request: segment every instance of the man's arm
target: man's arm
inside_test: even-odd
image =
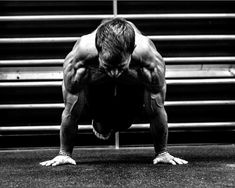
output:
[[[72,95],[68,94],[67,97],[68,102],[66,102],[66,105],[62,115],[62,120],[60,128],[60,150],[58,155],[52,159],[50,160],[45,161],[41,163],[39,163],[43,166],[56,166],[64,164],[71,164],[76,165],[76,163],[74,159],[72,157],[72,153],[74,145],[74,141],[77,133],[77,128],[76,117],[73,116],[70,111],[71,111],[73,107],[76,103],[76,101],[75,101],[72,103],[71,103],[73,99],[70,97],[74,97]]]
[[[39,164],[46,166],[55,166],[65,164],[76,164],[75,160],[71,158],[74,145],[74,141],[76,134],[77,130],[76,117],[72,111],[77,104],[78,98],[77,94],[84,84],[86,76],[86,69],[81,58],[79,50],[79,45],[80,41],[78,40],[73,49],[67,56],[64,63],[64,76],[62,89],[63,91],[63,95],[65,103],[65,108],[62,115],[62,120],[60,130],[60,152],[56,157],[51,160],[45,161]]]
[[[152,93],[154,94],[158,93],[162,90],[165,85],[165,63],[162,57],[158,52],[152,41],[150,39],[146,39],[147,41],[147,45],[145,46],[140,54],[141,54],[140,61],[139,59],[142,68],[140,68],[140,77],[143,82],[148,90]]]
[[[78,51],[76,55],[76,51],[74,49],[73,51],[69,53],[65,59],[64,66],[63,75],[65,88],[69,93],[73,94],[77,94],[84,84],[85,82],[85,74],[87,77],[87,69],[84,64],[84,61],[80,59],[80,55]]]
[[[142,82],[149,91],[154,94],[158,93],[162,90],[165,85],[165,64],[163,59],[161,55],[159,54],[154,45],[147,37],[142,37],[141,41],[137,43],[136,47],[132,55],[132,60],[128,69],[126,69],[120,77],[119,81],[120,80],[124,81],[125,83],[134,84]]]

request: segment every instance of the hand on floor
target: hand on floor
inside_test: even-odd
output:
[[[76,165],[76,164],[75,160],[68,156],[59,155],[57,156],[51,160],[45,161],[40,163],[40,165],[45,166],[56,166],[65,164],[69,164]]]
[[[165,152],[160,154],[153,160],[153,164],[161,163],[165,163],[175,165],[179,164],[179,165],[183,164],[187,164],[188,162],[188,161],[178,158],[175,157],[171,155],[167,152]]]

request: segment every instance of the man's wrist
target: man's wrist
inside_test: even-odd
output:
[[[156,156],[160,156],[159,157],[164,155],[168,153],[167,151],[160,153]]]
[[[157,152],[155,153],[155,157],[157,157],[167,154],[169,152],[167,150],[163,150],[159,152]]]
[[[57,155],[62,156],[66,156],[71,157],[73,155],[71,154],[63,151],[59,151],[59,154]]]

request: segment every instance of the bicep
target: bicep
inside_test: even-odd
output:
[[[86,72],[86,68],[83,65],[82,61],[78,61],[78,63],[74,57],[69,55],[70,56],[65,59],[64,67],[63,76],[64,83],[66,90],[73,94],[79,92],[77,91],[81,88],[83,79]]]
[[[67,66],[70,66],[70,64],[73,64],[77,61],[75,60],[79,54],[79,49],[78,51],[81,39],[79,38],[76,42],[74,46],[73,47],[72,51],[67,55],[64,61],[63,67],[64,69],[65,70]]]
[[[153,45],[152,41],[149,46],[149,50],[147,52],[146,50],[145,59],[144,57],[145,63],[144,61],[145,66],[143,68],[144,71],[143,72],[148,81],[151,92],[156,93],[160,91],[163,87],[165,84],[165,64],[163,59],[161,55],[157,51],[155,46],[151,46]]]
[[[164,67],[165,65],[165,63],[163,58],[159,52],[158,51],[155,45],[152,41],[152,40],[149,39],[149,45],[150,49],[147,51],[150,53],[149,58],[150,56],[150,61],[154,62],[156,67],[158,66],[159,67]]]

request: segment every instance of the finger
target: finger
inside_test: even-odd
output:
[[[51,161],[47,161],[49,162],[44,165],[46,166],[50,166],[56,161],[52,160]]]
[[[182,160],[178,158],[175,158],[173,159],[176,163],[182,165],[180,164],[184,164]]]
[[[47,162],[48,161],[43,161],[45,162],[38,163],[43,166],[47,163]]]
[[[55,162],[50,165],[52,166],[56,166],[61,165],[61,162],[59,161],[55,161]]]
[[[46,161],[45,161],[39,164],[43,165],[41,166],[48,166],[46,165],[52,161],[50,160]]]
[[[153,164],[156,164],[160,162],[160,159],[159,158],[155,158],[153,161]]]
[[[176,165],[176,163],[173,159],[169,161],[170,164],[175,165]]]
[[[181,160],[183,163],[184,164],[188,164],[188,161],[181,159]]]
[[[68,161],[68,163],[75,165],[76,165],[76,161],[71,158],[69,158]]]
[[[178,158],[174,158],[175,161],[179,164],[187,164],[188,162],[188,161]]]

